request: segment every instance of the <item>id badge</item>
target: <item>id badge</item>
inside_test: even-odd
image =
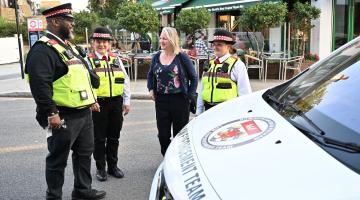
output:
[[[86,91],[84,90],[85,91],[80,91],[80,96],[81,100],[85,100],[88,99],[88,96]]]

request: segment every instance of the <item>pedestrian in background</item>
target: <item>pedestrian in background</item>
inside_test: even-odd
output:
[[[208,48],[204,40],[205,37],[203,33],[199,32],[195,33],[195,39],[196,37],[195,46],[197,53],[197,55],[201,55],[208,54]]]
[[[111,52],[111,43],[113,39],[111,31],[104,27],[99,27],[94,30],[92,37],[94,50],[96,52],[88,54],[88,59],[91,64],[92,69],[100,78],[100,85],[98,89],[96,89],[97,99],[97,105],[100,109],[100,112],[95,111],[93,112],[94,134],[95,148],[94,153],[94,158],[96,162],[96,178],[100,181],[107,181],[106,167],[106,163],[108,168],[107,173],[117,178],[121,178],[124,177],[124,173],[117,167],[118,159],[118,152],[120,133],[123,122],[123,114],[125,115],[129,113],[130,107],[130,81],[120,58],[115,54]]]
[[[162,155],[164,155],[171,141],[171,127],[173,128],[172,135],[174,138],[180,130],[189,122],[189,113],[190,105],[195,106],[196,98],[196,91],[198,79],[193,65],[187,54],[180,52],[179,41],[179,37],[176,29],[169,27],[164,27],[160,36],[160,43],[161,51],[154,55],[148,75],[147,84],[150,96],[155,102],[157,126],[158,130],[158,136],[161,148]],[[191,110],[195,111],[195,107]]]
[[[46,174],[45,172],[47,186],[46,199],[54,199],[58,200],[62,199],[62,188],[64,181],[64,174],[67,161],[70,150],[73,150],[72,159],[74,178],[74,187],[72,193],[72,199],[101,199],[107,194],[103,191],[99,191],[92,189],[91,185],[92,181],[90,169],[91,169],[91,156],[94,147],[93,128],[90,107],[95,109],[96,95],[92,88],[87,63],[83,58],[79,50],[67,40],[73,38],[74,18],[72,14],[71,4],[65,4],[43,11],[47,22],[47,31],[33,46],[28,54],[25,69],[29,82],[32,94],[37,105],[37,114],[36,118],[41,126],[49,129],[47,140],[47,145],[49,153],[46,157]]]

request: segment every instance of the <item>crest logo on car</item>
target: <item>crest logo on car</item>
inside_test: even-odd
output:
[[[240,146],[251,143],[260,139],[264,137],[274,130],[275,126],[275,122],[271,119],[260,117],[251,117],[247,118],[244,118],[231,121],[217,127],[208,132],[202,139],[202,146],[209,149],[221,150],[222,149],[228,149]]]

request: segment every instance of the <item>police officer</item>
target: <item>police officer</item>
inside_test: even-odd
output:
[[[198,115],[214,106],[218,104],[236,97],[250,93],[251,93],[251,89],[249,80],[247,70],[243,62],[239,59],[230,55],[230,50],[235,42],[230,32],[225,30],[217,30],[214,34],[214,38],[211,42],[217,59],[210,60],[209,69],[203,73],[202,80],[200,86],[200,95],[198,95],[196,115]]]
[[[100,108],[100,112],[93,112],[95,144],[94,159],[95,159],[97,168],[96,177],[99,181],[107,181],[106,166],[106,162],[108,168],[107,173],[117,178],[122,178],[125,174],[117,167],[118,157],[118,151],[120,132],[122,128],[123,116],[129,113],[130,107],[130,81],[120,58],[115,54],[110,52],[111,42],[113,38],[110,30],[104,27],[97,27],[92,36],[94,53],[88,54],[88,59],[91,64],[92,68],[100,78],[100,85],[98,89],[96,89],[98,106]]]
[[[48,128],[47,144],[49,153],[46,157],[46,180],[47,184],[46,199],[62,199],[62,188],[64,181],[64,171],[67,164],[67,160],[70,150],[72,150],[72,158],[74,178],[74,187],[72,193],[72,199],[101,199],[107,194],[103,191],[97,191],[91,187],[92,180],[90,172],[91,164],[91,155],[93,151],[94,144],[93,137],[93,126],[90,107],[93,106],[96,100],[96,95],[92,88],[86,61],[80,56],[75,46],[68,42],[73,36],[74,19],[72,15],[71,3],[68,3],[43,11],[47,22],[47,30],[44,36],[37,41],[31,49],[28,55],[25,70],[30,85],[31,91],[37,105],[37,112],[36,119],[43,128]]]

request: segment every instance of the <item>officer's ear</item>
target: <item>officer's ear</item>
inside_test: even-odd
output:
[[[50,17],[52,18],[47,18],[46,21],[47,21],[47,25],[53,27],[59,27],[61,24],[62,23],[61,18],[57,17]]]

